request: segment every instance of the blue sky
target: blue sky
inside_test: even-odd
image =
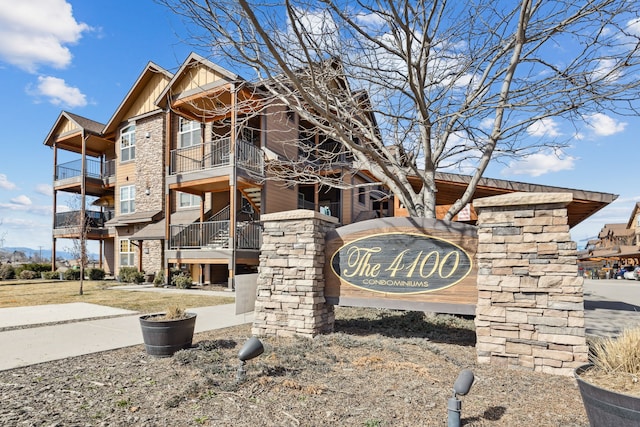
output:
[[[192,49],[177,36],[185,33],[183,25],[164,8],[150,0],[81,1],[77,0],[33,0],[18,2],[0,0],[0,87],[4,100],[0,107],[1,145],[4,151],[0,157],[0,246],[20,246],[51,249],[52,201],[52,152],[43,142],[61,111],[66,110],[103,123],[107,122],[148,61],[152,61],[174,72]],[[591,125],[578,130],[581,137],[558,158],[545,152],[511,165],[494,165],[487,175],[495,178],[618,194],[619,200],[572,230],[572,236],[582,248],[586,239],[596,235],[605,223],[627,222],[633,207],[640,197],[636,182],[636,136],[640,134],[640,119],[636,117],[620,117],[605,112],[592,116]],[[532,131],[552,137],[575,131],[563,129],[559,123],[548,121]]]

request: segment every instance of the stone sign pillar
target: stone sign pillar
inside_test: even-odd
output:
[[[326,303],[324,294],[325,234],[338,223],[338,219],[310,210],[296,210],[292,211],[261,215],[264,226],[258,275],[257,291],[252,332],[255,335],[269,335],[286,336],[297,335],[309,337],[333,331],[334,319],[333,306]]]
[[[475,200],[473,205],[478,214],[478,274],[477,278],[478,298],[476,313],[477,354],[479,362],[515,367],[522,367],[551,374],[572,375],[573,369],[587,362],[588,349],[585,337],[583,293],[583,277],[578,277],[577,247],[570,237],[566,207],[572,200],[572,195],[567,193],[514,193]]]

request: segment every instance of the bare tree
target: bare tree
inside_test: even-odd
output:
[[[66,248],[73,256],[77,260],[80,273],[79,295],[83,295],[84,274],[88,262],[87,249],[87,241],[89,228],[91,225],[86,213],[87,209],[82,209],[82,205],[83,197],[77,194],[72,200],[69,206],[71,210],[60,214],[60,226],[67,229],[68,235],[75,236],[70,239],[72,247]]]
[[[523,158],[542,151],[562,155],[563,150],[576,140],[573,135],[561,137],[541,130],[551,123],[567,123],[577,130],[595,114],[610,111],[623,115],[637,113],[640,83],[640,18],[636,0],[523,0],[519,1],[471,0],[467,1],[361,0],[354,2],[319,0],[252,1],[248,0],[157,0],[192,23],[189,40],[212,54],[214,61],[247,74],[272,103],[281,103],[336,145],[303,144],[303,133],[296,141],[298,156],[270,169],[281,179],[299,182],[322,182],[335,186],[348,185],[340,174],[330,175],[300,159],[321,159],[330,165],[347,158],[393,192],[413,216],[435,217],[437,171],[460,171],[472,175],[463,196],[448,209],[445,219],[450,219],[471,200],[477,184],[491,162]]]

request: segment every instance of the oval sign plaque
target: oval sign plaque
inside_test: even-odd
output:
[[[452,286],[464,279],[472,270],[472,259],[463,249],[451,242],[428,235],[407,233],[384,233],[361,238],[345,244],[334,253],[331,259],[331,266],[335,274],[350,285],[377,292],[403,294],[431,292]]]

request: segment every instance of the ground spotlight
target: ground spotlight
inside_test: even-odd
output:
[[[244,380],[246,376],[246,372],[244,366],[247,360],[250,360],[260,355],[265,351],[263,345],[259,339],[255,337],[252,337],[246,342],[240,350],[238,356],[240,363],[237,372],[237,382],[240,382]]]
[[[458,395],[463,396],[469,392],[474,381],[474,373],[470,370],[466,369],[461,371],[453,386],[453,396],[448,401],[448,427],[460,427],[461,423],[461,402],[457,397]]]

